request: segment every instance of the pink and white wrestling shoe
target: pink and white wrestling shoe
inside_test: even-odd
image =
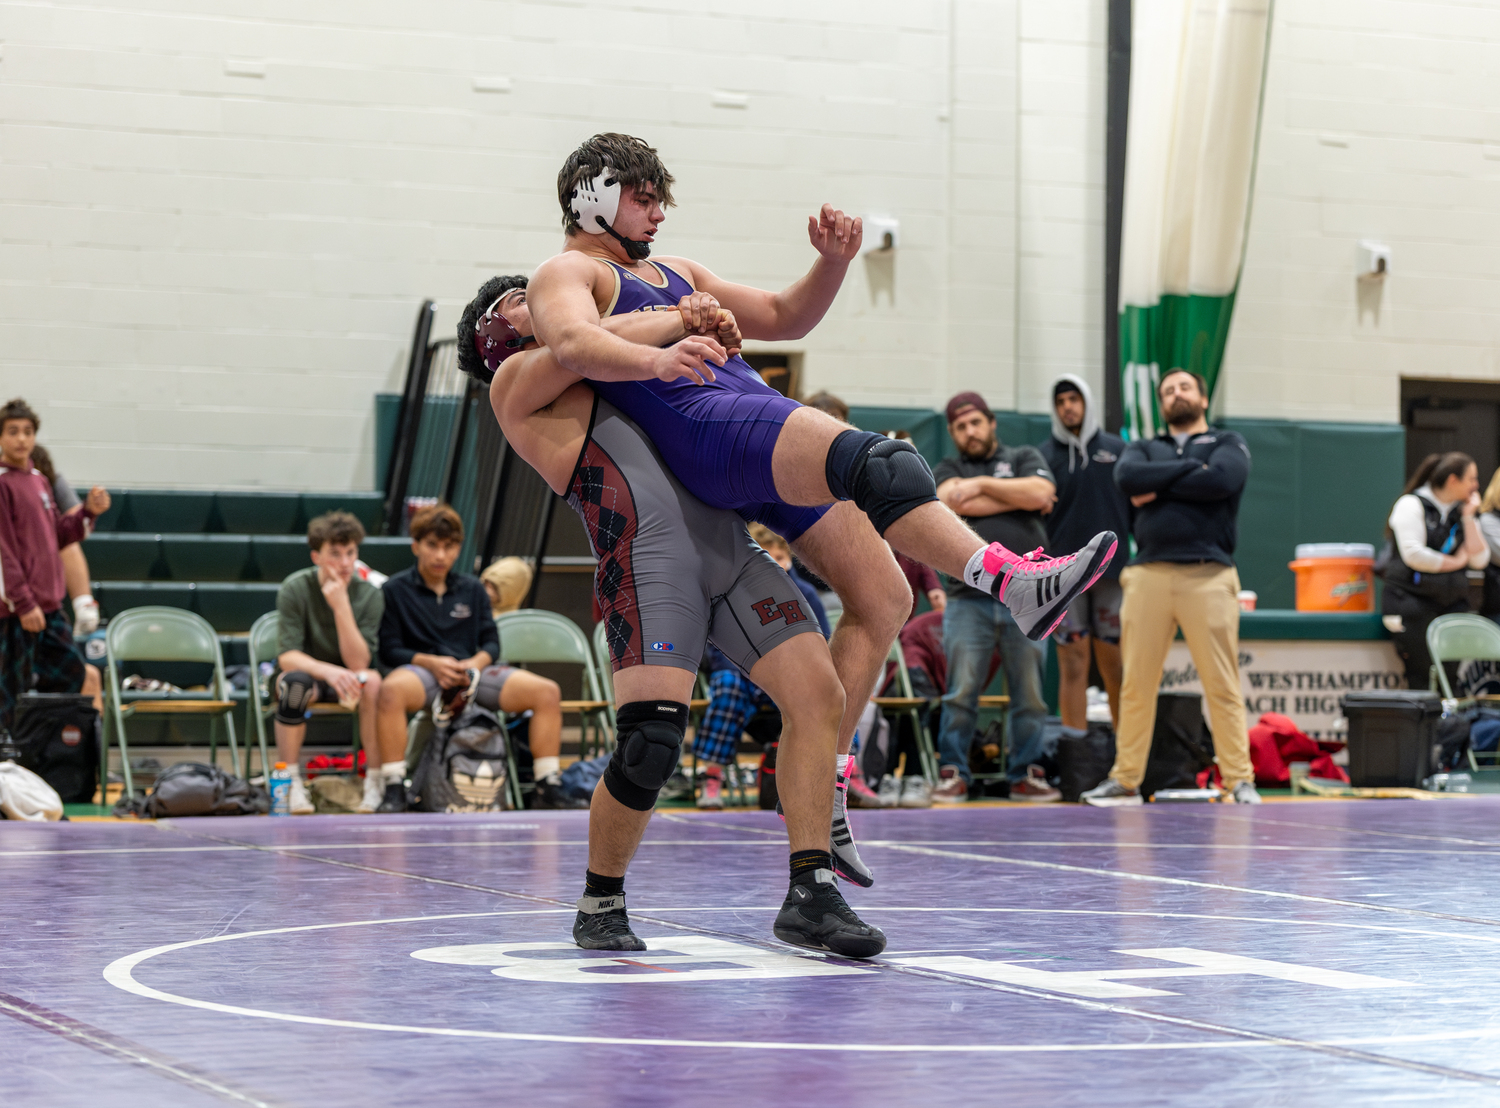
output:
[[[977,577],[969,584],[988,592],[1007,607],[1020,628],[1032,641],[1040,641],[1052,633],[1061,621],[1070,603],[1098,580],[1113,559],[1118,543],[1114,532],[1103,531],[1078,552],[1059,558],[1046,557],[1040,548],[1024,555],[1017,554],[997,542],[977,553],[975,561],[982,559],[982,567],[974,567],[965,575]]]

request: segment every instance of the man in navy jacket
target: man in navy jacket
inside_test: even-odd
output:
[[[1129,442],[1115,468],[1115,480],[1135,508],[1133,530],[1138,552],[1122,573],[1123,599],[1121,614],[1123,676],[1116,759],[1108,780],[1082,797],[1095,806],[1137,805],[1155,724],[1156,700],[1165,658],[1180,626],[1204,688],[1222,783],[1237,803],[1257,803],[1238,666],[1239,580],[1233,561],[1238,506],[1252,463],[1247,445],[1237,432],[1210,429],[1205,417],[1209,402],[1205,381],[1194,373],[1174,368],[1159,381],[1158,398],[1169,431],[1153,440]]]

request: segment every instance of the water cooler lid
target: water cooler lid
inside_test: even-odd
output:
[[[1374,559],[1375,553],[1373,545],[1366,543],[1309,543],[1295,545],[1295,556],[1296,560],[1311,559]]]

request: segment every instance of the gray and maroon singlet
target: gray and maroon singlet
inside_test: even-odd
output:
[[[638,664],[666,665],[696,672],[708,638],[746,674],[763,655],[799,633],[820,631],[817,622],[807,614],[799,588],[748,533],[742,519],[732,511],[709,508],[693,498],[675,478],[642,430],[605,400],[596,396],[588,433],[568,487],[567,502],[581,516],[598,562],[594,583],[615,671]]]
[[[716,374],[716,381],[702,386],[684,378],[675,381],[589,382],[598,393],[646,430],[674,474],[697,498],[709,506],[737,512],[743,519],[760,522],[789,541],[794,541],[826,513],[828,507],[796,507],[783,503],[776,492],[772,469],[773,449],[787,416],[801,405],[773,390],[745,360],[734,355]],[[658,286],[606,259],[617,278],[615,299],[602,316],[616,316],[638,311],[676,309],[681,298],[695,291],[686,279],[665,264],[647,261],[663,280]]]

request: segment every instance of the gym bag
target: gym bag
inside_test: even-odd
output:
[[[1201,695],[1193,692],[1159,692],[1155,723],[1148,761],[1140,791],[1147,798],[1160,789],[1196,788],[1198,773],[1214,764],[1214,751],[1212,738],[1202,714]]]
[[[22,696],[17,703],[13,740],[19,750],[18,764],[38,775],[52,787],[65,803],[92,803],[97,789],[100,758],[100,718],[90,698],[77,694],[30,693]]]
[[[270,797],[268,791],[211,765],[196,763],[179,763],[169,767],[158,776],[152,789],[145,797],[124,797],[115,806],[116,815],[133,814],[150,818],[264,814],[270,810]]]
[[[1078,731],[1068,728],[1062,730],[1057,738],[1056,757],[1059,778],[1058,787],[1065,802],[1077,802],[1081,794],[1101,784],[1108,776],[1115,759],[1115,736],[1110,724],[1090,721],[1087,731]]]
[[[505,730],[498,717],[489,710],[471,702],[453,721],[433,735],[423,752],[412,778],[410,807],[417,811],[458,813],[499,811],[509,807],[507,789],[508,771]]]

